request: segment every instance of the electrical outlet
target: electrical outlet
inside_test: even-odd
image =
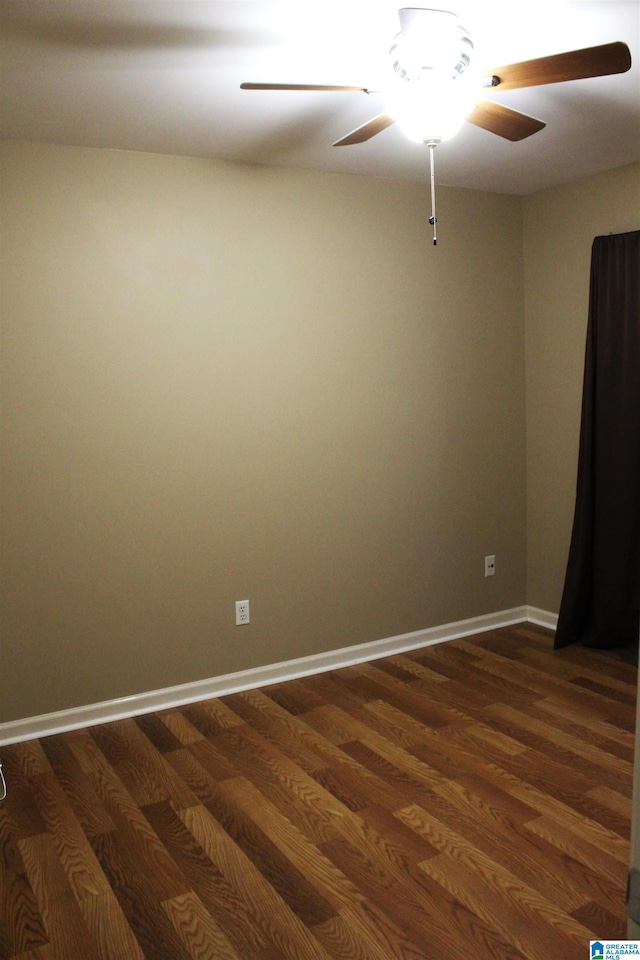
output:
[[[490,577],[495,575],[496,571],[496,560],[495,555],[485,556],[485,577]]]
[[[250,622],[250,607],[249,600],[244,600],[235,602],[236,625],[242,625]]]

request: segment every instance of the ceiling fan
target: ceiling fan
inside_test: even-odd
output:
[[[440,9],[406,7],[399,10],[400,29],[391,46],[389,80],[385,90],[379,91],[357,86],[245,82],[240,85],[243,90],[364,93],[383,92],[387,109],[335,142],[333,146],[345,146],[366,142],[395,122],[410,139],[427,144],[430,148],[432,199],[432,215],[429,221],[434,224],[434,243],[436,243],[433,161],[433,150],[436,145],[454,135],[465,120],[491,133],[513,142],[522,140],[545,128],[544,122],[483,97],[483,91],[507,90],[627,72],[631,65],[630,51],[624,42],[614,42],[511,64],[479,73],[473,61],[474,46],[471,39],[454,12]]]

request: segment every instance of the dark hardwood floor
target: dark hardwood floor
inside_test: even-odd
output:
[[[573,647],[553,653],[550,632],[523,624],[373,662],[157,713],[4,747],[1,754],[10,792],[0,807],[0,957],[9,960],[474,960],[537,960],[541,957],[586,960],[589,939],[624,938],[637,669],[610,653]]]

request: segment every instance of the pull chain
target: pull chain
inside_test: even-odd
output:
[[[437,245],[437,222],[435,200],[435,185],[434,162],[434,149],[437,144],[434,142],[429,142],[428,145],[430,153],[430,175],[431,197],[431,215],[428,222],[433,225],[433,245]]]

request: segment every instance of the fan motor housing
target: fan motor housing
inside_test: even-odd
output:
[[[427,73],[442,68],[441,62],[436,63],[427,46],[423,56],[416,56],[416,43],[411,43],[412,49],[409,54],[407,50],[408,43],[401,31],[396,36],[390,49],[389,54],[394,72],[401,79],[409,81],[418,80]],[[474,49],[473,43],[466,29],[459,22],[456,26],[455,43],[451,49],[451,57],[444,65],[444,70],[453,78],[461,76],[469,67]]]

